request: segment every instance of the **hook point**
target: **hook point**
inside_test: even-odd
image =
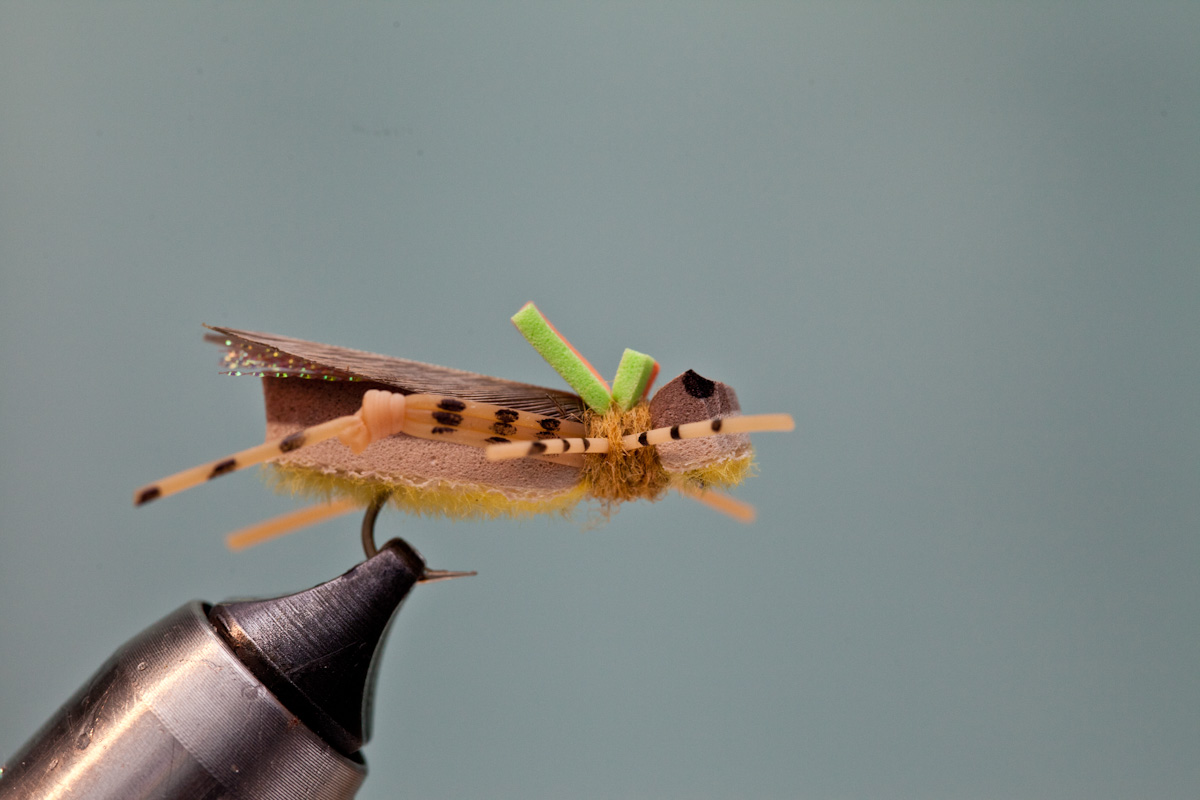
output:
[[[420,583],[430,583],[464,577],[475,576],[479,573],[475,571],[464,571],[432,570],[426,569],[421,578],[417,581]]]

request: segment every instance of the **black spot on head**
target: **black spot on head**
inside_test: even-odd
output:
[[[156,486],[152,486],[143,490],[138,496],[135,505],[139,506],[156,499],[161,496],[161,489]]]
[[[590,443],[588,438],[583,438],[583,445],[582,449],[586,452],[590,447]]]
[[[714,419],[711,423],[711,429],[713,433],[717,433],[721,431],[722,425],[722,419]]]
[[[543,418],[539,423],[543,430],[549,432],[555,432],[559,430],[560,426],[560,420],[552,418]]]
[[[438,408],[446,411],[459,412],[465,410],[466,406],[462,401],[454,398],[442,398],[437,404]]]
[[[715,383],[701,376],[694,371],[690,369],[682,375],[682,382],[684,387],[688,394],[695,398],[704,399],[711,397],[715,391]]]
[[[511,441],[503,437],[495,436],[497,437],[491,437],[485,440],[487,442],[493,444],[499,444],[508,443]]]
[[[209,476],[209,480],[232,471],[236,468],[236,459],[229,458],[214,465]]]
[[[638,442],[643,446],[648,446],[647,432],[642,432],[638,437]]]
[[[490,428],[496,434],[504,436],[513,436],[517,433],[517,429],[515,426],[502,422],[496,422],[491,425]]]
[[[456,429],[452,427],[446,427],[436,426],[431,429],[431,433],[436,434],[452,434],[456,432]]]
[[[548,449],[546,443],[539,441],[530,443],[530,454],[539,454],[543,453]]]
[[[503,423],[511,423],[515,421],[519,418],[520,414],[518,411],[507,409],[500,409],[495,412],[496,419]]]
[[[279,448],[281,452],[285,453],[293,451],[302,447],[305,442],[305,431],[299,431],[284,438],[280,443]]]
[[[448,426],[456,426],[462,423],[463,418],[461,414],[444,411],[434,411],[431,416],[439,423]]]
[[[674,440],[678,440],[682,438],[680,432],[679,425],[673,425],[670,430],[670,437]]]

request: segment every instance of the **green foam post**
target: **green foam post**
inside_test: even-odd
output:
[[[591,364],[584,359],[530,301],[511,318],[515,326],[538,352],[565,380],[594,412],[602,414],[607,411],[612,401],[611,393],[608,385]]]
[[[628,411],[640,401],[656,375],[658,370],[658,364],[651,356],[629,349],[625,349],[612,385],[612,400],[624,410]]]

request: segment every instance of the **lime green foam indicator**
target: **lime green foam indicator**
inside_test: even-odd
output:
[[[546,361],[551,365],[594,412],[602,414],[607,411],[612,401],[611,391],[607,383],[592,365],[584,359],[530,301],[511,318],[515,326]]]
[[[612,400],[622,409],[628,411],[642,399],[658,372],[658,364],[651,356],[626,348],[620,362],[612,387]]]

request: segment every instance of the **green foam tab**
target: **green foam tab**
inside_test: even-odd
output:
[[[612,400],[624,410],[628,411],[640,401],[657,374],[658,364],[651,356],[629,349],[625,349],[612,385]]]
[[[601,415],[607,411],[612,401],[611,393],[608,385],[591,364],[584,359],[530,301],[511,318],[515,326],[537,351],[563,378],[580,396],[590,409]]]

